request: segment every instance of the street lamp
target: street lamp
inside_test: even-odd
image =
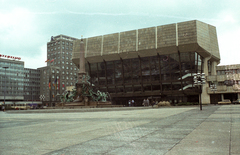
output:
[[[216,83],[215,85],[214,83],[210,85],[211,92],[212,91],[213,91],[215,95],[215,91],[217,91],[217,88]]]
[[[50,66],[49,80],[50,84],[50,88],[51,88],[49,91],[49,97],[51,108],[52,106],[52,87],[51,89],[52,82],[52,69],[56,69],[54,70],[54,74],[55,76],[53,77],[57,76],[55,70],[59,70],[60,72],[60,68],[56,66]],[[60,90],[59,91],[60,93]]]
[[[40,97],[39,97],[42,102],[42,107],[43,105],[43,101],[45,97],[44,95],[40,95]]]
[[[5,82],[4,95],[4,106],[5,104],[5,99],[6,87],[6,80]],[[10,68],[8,67],[1,67],[5,69],[5,81],[6,79],[6,69]]]
[[[201,86],[207,82],[204,81],[206,81],[205,77],[205,73],[198,73],[196,74],[195,72],[194,76],[193,81],[194,79],[194,86],[197,87],[195,86],[200,87],[202,93],[202,89]],[[201,92],[200,94],[200,110],[202,110],[202,105],[201,96]]]

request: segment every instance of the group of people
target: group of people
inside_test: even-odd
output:
[[[143,106],[149,106],[149,100],[148,99],[144,99],[143,102]]]
[[[129,107],[134,106],[135,106],[135,104],[134,100],[130,100],[128,101]]]
[[[143,102],[143,106],[150,106],[150,104],[149,99],[144,99]],[[152,108],[155,104],[158,104],[158,101],[154,101],[154,99],[151,103]]]
[[[158,104],[158,101],[154,101],[154,100],[150,103],[149,99],[144,99],[142,105],[145,106],[152,106],[152,107],[156,104]],[[128,100],[128,103],[129,107],[137,106],[136,104],[135,106],[135,101],[133,100]]]

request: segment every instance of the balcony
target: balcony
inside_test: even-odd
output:
[[[228,86],[227,88],[227,92],[240,92],[240,85],[236,84],[232,86]]]
[[[217,86],[217,91],[227,91],[227,86],[225,85],[221,86]]]
[[[223,92],[223,93],[227,91],[228,89],[226,85],[222,85],[224,86],[217,86],[217,91],[213,92],[215,91],[213,91],[209,88],[207,88],[207,93],[210,94],[219,93]]]
[[[217,81],[219,82],[227,80],[227,79],[226,75],[217,75]]]
[[[213,76],[207,76],[207,80],[208,82],[211,81],[217,81],[217,76],[215,75],[211,75]]]

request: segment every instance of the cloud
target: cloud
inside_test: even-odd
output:
[[[11,11],[12,12],[6,13],[0,13],[0,20],[3,21],[1,25],[0,23],[0,29],[4,36],[1,35],[1,39],[5,38],[3,39],[14,39],[12,38],[18,39],[24,35],[22,34],[27,34],[28,32],[32,32],[34,29],[34,27],[32,27],[33,15],[27,10],[23,8],[16,8]]]
[[[0,23],[0,41],[2,45],[1,45],[0,49],[1,53],[11,53],[15,55],[20,54],[18,53],[25,54],[31,54],[35,55],[35,51],[31,50],[35,48],[38,43],[39,39],[42,39],[41,35],[39,35],[38,28],[37,22],[35,20],[35,16],[28,10],[24,8],[15,8],[10,11],[11,12],[5,13],[0,13],[0,20],[5,22]]]
[[[235,29],[231,29],[226,32],[222,33],[220,33],[218,39],[219,43],[220,51],[221,60],[220,65],[239,64],[240,52],[238,46],[239,48],[239,41],[240,31],[240,27],[239,27]]]
[[[217,19],[214,24],[216,26],[218,38],[218,41],[220,53],[221,58],[220,65],[239,64],[239,60],[240,54],[238,50],[239,43],[240,29],[239,11],[235,11],[227,8],[224,10],[220,11],[217,17],[218,21]]]
[[[0,20],[5,22],[0,23],[0,53],[21,57],[25,62],[25,66],[31,68],[36,68],[45,66],[45,62],[47,53],[45,46],[49,40],[51,36],[62,34],[78,38],[82,35],[85,37],[90,37],[149,27],[186,21],[189,20],[199,20],[212,25],[216,26],[222,63],[232,62],[225,59],[231,57],[225,53],[236,52],[237,48],[237,34],[239,37],[239,20],[240,12],[238,7],[240,2],[236,0],[226,1],[212,1],[198,0],[194,1],[190,0],[181,1],[177,0],[158,0],[148,0],[147,2],[142,0],[116,0],[112,1],[106,0],[91,0],[87,1],[81,0],[38,0],[34,1],[4,0],[0,0]]]
[[[30,55],[26,55],[22,56],[22,59],[20,60],[25,61],[25,68],[30,68],[34,69],[46,66],[45,60],[46,62],[47,58],[47,45],[45,44],[41,46],[40,46],[38,50],[39,51],[41,52],[37,54],[39,55],[32,56]]]

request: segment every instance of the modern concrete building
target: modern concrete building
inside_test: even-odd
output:
[[[5,101],[13,101],[11,102],[18,101],[39,101],[40,87],[40,71],[35,69],[32,69],[24,68],[24,61],[21,61],[13,59],[6,59],[0,58],[0,86],[1,90],[0,93],[0,101],[4,101],[4,93],[5,95]],[[7,67],[6,70],[2,67]],[[6,75],[5,77],[5,73],[6,71]]]
[[[121,104],[126,104],[128,99],[135,99],[139,105],[144,98],[155,98],[159,100],[168,100],[173,103],[180,102],[194,102],[199,100],[199,95],[201,92],[202,104],[210,104],[209,85],[209,80],[200,88],[194,87],[193,82],[193,73],[205,73],[206,76],[217,76],[216,67],[220,61],[220,55],[218,45],[216,27],[196,20],[177,23],[117,33],[93,37],[84,39],[85,47],[85,51],[86,69],[91,78],[90,82],[96,86],[96,88],[110,93],[114,102]],[[77,67],[79,64],[79,59],[80,55],[79,50],[80,40],[75,40],[73,51],[72,60]]]
[[[211,85],[211,84],[215,84],[217,89],[218,90],[213,91],[209,88],[207,89],[207,93],[210,94],[211,98],[211,103],[216,103],[217,101],[221,101],[225,99],[229,99],[232,101],[237,100],[235,99],[240,99],[240,64],[231,64],[233,65],[216,66],[217,74],[215,75],[209,75],[207,78],[208,83]]]
[[[37,68],[41,70],[40,95],[44,95],[45,97],[44,101],[60,101],[56,94],[61,94],[66,90],[66,86],[71,86],[75,85],[77,79],[77,75],[78,69],[75,64],[72,63],[72,59],[73,41],[77,39],[75,38],[64,35],[57,35],[59,36],[52,37],[50,41],[50,42],[47,43],[47,67]]]
[[[3,101],[4,101],[4,93],[5,95],[5,101],[23,101],[24,99],[24,63],[25,62],[16,60],[0,58],[0,75],[1,73],[0,79],[1,77],[0,84],[1,89],[0,94],[0,100]],[[7,67],[6,69],[2,67]],[[5,75],[6,72],[6,77]]]

